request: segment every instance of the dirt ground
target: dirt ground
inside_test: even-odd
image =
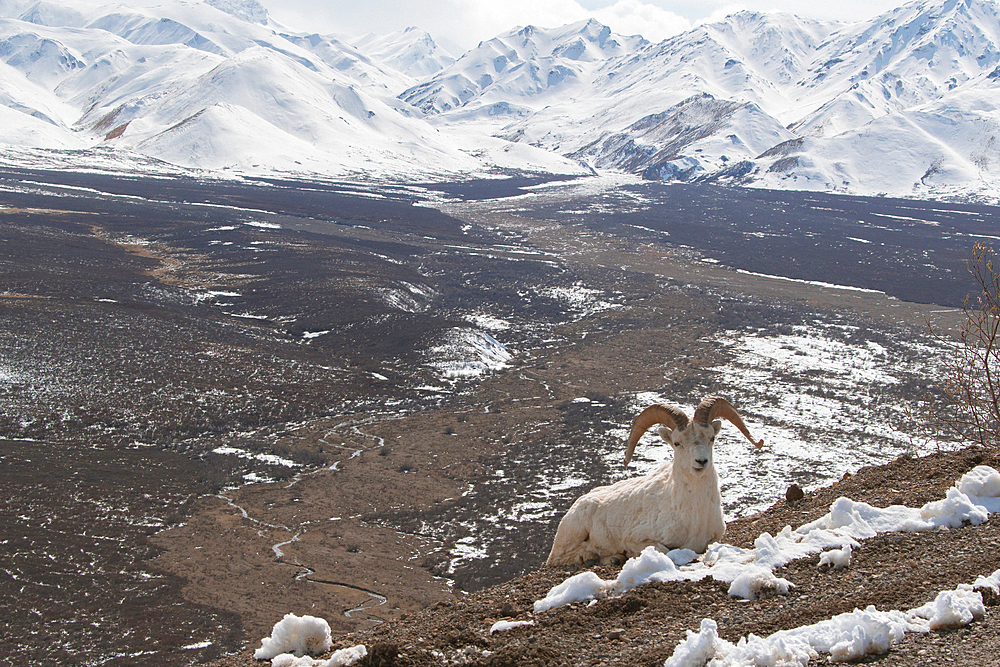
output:
[[[885,534],[862,542],[845,571],[819,570],[817,556],[798,560],[774,572],[795,584],[788,595],[748,601],[727,596],[727,586],[710,580],[692,583],[656,583],[643,585],[620,597],[601,600],[594,605],[576,604],[533,615],[532,603],[579,569],[547,566],[509,582],[473,593],[365,631],[335,637],[334,649],[363,642],[370,652],[361,665],[662,665],[689,630],[697,630],[703,618],[716,619],[722,637],[733,642],[752,633],[759,636],[824,620],[834,615],[873,605],[880,610],[906,610],[933,600],[938,591],[950,589],[1000,568],[1000,529],[995,520],[983,525],[927,532]],[[776,532],[786,525],[798,526],[823,515],[840,495],[881,507],[896,503],[913,507],[940,498],[963,473],[980,464],[1000,466],[1000,453],[973,448],[962,451],[916,458],[903,457],[883,466],[865,468],[829,487],[816,490],[794,504],[782,500],[764,513],[730,522],[724,542],[747,547],[761,532]],[[866,657],[862,662],[892,665],[996,664],[1000,641],[1000,612],[995,598],[987,595],[987,616],[967,627],[908,635],[886,655]],[[491,624],[501,619],[533,620],[536,624],[490,635]],[[212,663],[213,667],[238,667],[259,664],[249,652]],[[592,568],[604,579],[615,577],[618,567]]]

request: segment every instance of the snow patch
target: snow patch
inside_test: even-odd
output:
[[[1000,595],[1000,568],[987,577],[980,575],[973,584],[973,589],[983,588],[991,590],[995,594]]]
[[[12,384],[24,382],[26,377],[23,373],[12,368],[6,365],[0,364],[0,384]]]
[[[332,644],[332,638],[330,626],[325,619],[307,615],[301,617],[289,612],[274,625],[270,636],[261,640],[261,647],[255,651],[254,658],[258,660],[270,660],[281,654],[291,654],[302,656],[306,654],[317,655],[328,650]]]
[[[751,634],[734,644],[718,637],[718,625],[713,619],[702,619],[699,632],[687,631],[687,638],[678,645],[663,667],[710,667],[764,665],[804,665],[826,653],[833,662],[845,662],[887,653],[892,645],[899,643],[907,632],[926,633],[936,629],[961,626],[984,617],[985,609],[981,594],[972,590],[972,586],[963,583],[957,589],[939,592],[934,601],[906,612],[896,611],[880,612],[873,606],[838,615],[814,624],[777,632],[765,638]]]
[[[736,272],[741,274],[781,281],[790,282],[832,289],[861,292],[875,294],[885,294],[882,291],[873,289],[843,285],[811,280],[798,279],[777,275],[758,273],[737,268]]]
[[[915,615],[928,620],[930,630],[962,626],[984,617],[985,609],[981,594],[975,591],[972,585],[963,584],[954,590],[939,592],[934,601],[910,611]]]
[[[489,331],[504,331],[510,329],[512,325],[508,321],[480,313],[464,315],[464,319],[479,328]]]
[[[431,288],[402,281],[399,287],[381,289],[380,292],[385,302],[392,307],[406,312],[415,313],[426,311],[429,302],[436,296],[437,292]]]
[[[517,627],[534,626],[534,620],[520,621],[515,621],[501,620],[493,624],[489,631],[491,635],[496,632],[501,632],[510,630]]]
[[[671,557],[650,546],[625,564],[616,579],[605,581],[592,572],[582,572],[552,588],[544,598],[533,603],[537,613],[574,602],[624,593],[642,584],[655,581],[696,581],[710,577],[717,581],[730,583],[729,595],[754,600],[765,588],[786,595],[791,583],[774,575],[773,570],[794,560],[835,548],[841,550],[841,561],[850,554],[849,548],[860,546],[858,540],[889,532],[911,532],[946,527],[958,527],[966,523],[979,525],[987,521],[990,513],[984,505],[995,506],[1000,512],[1000,489],[992,496],[966,495],[959,488],[993,491],[992,487],[981,482],[1000,474],[986,466],[980,466],[965,475],[948,491],[945,499],[928,503],[919,509],[896,505],[881,509],[842,497],[832,504],[829,513],[794,530],[788,525],[774,537],[765,532],[755,540],[754,548],[748,550],[716,542],[695,562],[678,566]],[[947,623],[971,603],[960,595],[928,611],[926,618],[940,618],[935,623]],[[984,582],[982,587],[989,587],[992,582]]]
[[[566,304],[581,316],[587,316],[623,306],[598,298],[605,293],[601,290],[586,287],[580,282],[568,287],[553,287],[539,290],[539,294]]]
[[[279,465],[287,467],[299,467],[299,465],[293,461],[275,455],[267,454],[255,454],[242,449],[228,446],[213,448],[212,453],[224,455],[233,455],[241,458],[252,459],[273,465]]]
[[[330,334],[332,330],[323,330],[319,331],[303,331],[302,338],[306,340],[310,340],[325,335]]]
[[[584,571],[569,578],[552,588],[544,599],[534,602],[533,608],[534,613],[538,613],[577,602],[605,597],[616,583],[603,580],[596,573],[589,571]]]
[[[956,487],[960,492],[970,496],[976,496],[981,498],[1000,498],[1000,473],[988,466],[977,466],[963,477]],[[990,508],[990,512],[996,512],[1000,510]]]
[[[485,332],[471,328],[458,327],[445,332],[443,343],[428,350],[427,354],[434,359],[428,365],[437,370],[440,375],[447,379],[453,379],[475,377],[490,371],[498,371],[507,368],[514,355],[501,343]]]
[[[367,657],[367,648],[363,645],[358,645],[335,651],[328,660],[313,659],[307,656],[298,657],[291,654],[281,654],[271,659],[271,667],[348,667]]]

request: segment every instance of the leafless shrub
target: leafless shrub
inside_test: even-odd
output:
[[[967,296],[963,305],[965,320],[959,327],[957,341],[943,336],[931,329],[938,339],[948,348],[944,358],[945,378],[938,385],[945,397],[944,403],[937,405],[933,412],[932,419],[958,440],[976,443],[982,446],[996,447],[1000,438],[1000,266],[994,266],[995,252],[991,245],[976,243],[967,265],[970,273],[981,290],[977,297]]]

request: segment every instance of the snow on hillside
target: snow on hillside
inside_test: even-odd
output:
[[[42,120],[30,113],[24,113],[21,109],[0,103],[0,125],[3,129],[5,147],[82,149],[86,147],[86,142],[79,140],[74,141],[75,137],[67,135],[65,131],[52,123]],[[3,89],[2,74],[0,74],[0,90]],[[5,97],[0,93],[0,99]]]
[[[717,24],[706,25],[656,44],[646,45],[630,57],[616,59],[603,66],[585,95],[557,100],[536,114],[505,130],[504,136],[572,153],[576,153],[613,135],[627,132],[629,127],[646,117],[666,113],[686,100],[707,94],[719,101],[738,104],[752,103],[771,116],[789,103],[784,90],[795,85],[805,68],[808,55],[837,24],[807,21],[785,14],[761,14],[740,12]],[[785,126],[780,120],[773,119],[773,125]]]
[[[402,31],[384,35],[369,34],[353,41],[353,45],[359,50],[388,65],[405,75],[416,78],[431,76],[455,62],[455,57],[442,47],[437,44],[429,34],[413,26]]]
[[[369,93],[379,95],[386,103],[396,104],[395,95],[402,89],[412,84],[413,80],[406,72],[401,71],[391,63],[382,62],[340,39],[335,37],[316,34],[297,34],[282,32],[281,37],[301,48],[312,53],[320,60],[334,69],[338,76],[347,78],[365,87]],[[419,59],[414,59],[414,63],[418,63]]]
[[[802,135],[831,136],[849,128],[856,128],[869,120],[937,100],[947,93],[992,71],[1000,60],[1000,9],[991,1],[947,0],[943,2],[913,2],[871,21],[838,31],[826,47],[828,60],[815,59],[805,86],[816,90],[811,101],[825,100],[814,112],[795,119],[792,129]]]
[[[479,111],[479,115],[487,117],[506,114],[521,115],[543,103],[554,94],[563,96],[584,90],[598,69],[610,59],[627,55],[647,42],[639,37],[623,37],[612,34],[611,29],[593,20],[571,24],[551,31],[529,26],[515,29],[482,43],[430,79],[403,92],[399,97],[430,114],[439,114],[458,109]]]
[[[422,119],[405,116],[358,87],[303,68],[265,47],[250,48],[224,61],[185,88],[139,109],[142,113],[131,119],[121,115],[115,122],[122,132],[108,142],[135,148],[148,155],[178,164],[214,169],[223,168],[352,173],[365,171],[400,177],[438,173],[470,173],[483,169],[486,164],[503,164],[505,153],[497,147],[504,142],[486,137],[477,142],[477,156],[464,152],[462,142],[447,136],[438,136]],[[546,170],[559,170],[558,157],[525,147],[540,154]]]
[[[485,332],[472,328],[461,327],[447,331],[443,342],[428,350],[429,364],[445,379],[452,379],[478,376],[490,370],[499,370],[507,367],[514,355],[501,343]]]
[[[889,114],[832,137],[808,137],[768,153],[759,160],[759,173],[754,175],[754,183],[764,187],[837,191],[861,194],[897,194],[930,197],[945,195],[958,196],[976,193],[994,197],[1000,182],[1000,145],[996,142],[1000,134],[1000,82],[992,81],[980,85],[968,86],[929,104]]]
[[[41,25],[83,28],[87,22],[87,14],[93,9],[88,5],[79,8],[67,6],[63,3],[46,2],[45,0],[3,0],[0,4],[0,16],[11,18],[17,18],[24,21]]]
[[[663,112],[641,118],[620,133],[602,136],[570,155],[575,158],[590,161],[597,168],[616,168],[631,172],[639,172],[648,178],[663,180],[688,180],[724,169],[728,166],[741,168],[741,164],[775,145],[796,138],[753,103],[718,100],[705,93],[687,99]],[[696,157],[677,157],[683,153],[689,153]]]
[[[917,0],[867,21],[849,24],[743,11],[657,43],[619,35],[593,19],[555,28],[517,27],[482,43],[456,60],[419,29],[352,39],[296,31],[274,23],[258,0],[177,0],[152,8],[21,0],[0,0],[0,141],[10,147],[74,150],[108,147],[195,168],[412,178],[484,175],[510,169],[586,175],[592,166],[668,181],[702,181],[763,187],[927,197],[995,196],[1000,184],[996,95],[1000,72],[1000,9],[994,0]]]
[[[419,112],[395,98],[414,78],[332,37],[294,33],[271,22],[257,0],[176,1],[152,8],[100,7],[77,2],[59,6],[7,0],[0,5],[0,101],[6,121],[1,141],[11,146],[54,149],[110,147],[139,153],[185,167],[262,172],[273,171],[340,175],[363,174],[401,178],[486,173],[499,169],[523,169],[585,174],[576,162],[532,147],[515,147],[499,139],[464,131],[451,134],[428,125]],[[395,66],[433,69],[443,56],[427,35],[408,34],[379,42],[384,53],[396,55]]]
[[[0,105],[11,111],[20,113],[28,117],[57,128],[62,126],[74,116],[74,110],[49,93],[43,86],[36,83],[8,64],[0,63]],[[10,135],[16,141],[17,137]]]
[[[415,173],[431,173],[426,165],[434,165],[438,172],[476,172],[483,164],[444,138],[431,136],[433,131],[421,120],[406,117],[349,82],[342,83],[303,68],[265,48],[258,47],[241,52],[200,77],[185,89],[156,101],[134,118],[122,116],[115,121],[123,131],[108,142],[135,148],[148,155],[174,163],[211,169],[228,168],[244,170],[265,169],[346,173],[368,171],[404,177]]]
[[[588,86],[518,119],[498,134],[508,139],[531,143],[602,166],[618,168],[665,180],[709,180],[769,187],[933,197],[975,193],[989,195],[1000,183],[993,169],[994,117],[989,100],[994,96],[1000,55],[1000,11],[992,0],[941,0],[911,3],[866,22],[850,24],[806,20],[787,14],[739,13],[639,50],[634,56],[610,60]],[[726,115],[739,107],[754,112],[741,119]],[[903,167],[884,175],[886,161]],[[525,98],[509,98],[506,104],[521,104]]]
[[[220,10],[247,22],[258,23],[264,25],[268,25],[268,14],[265,7],[255,0],[205,0],[206,3]]]

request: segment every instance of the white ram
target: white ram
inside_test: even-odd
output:
[[[614,484],[595,488],[576,500],[559,524],[547,562],[551,565],[604,562],[633,557],[650,545],[664,552],[677,548],[686,548],[700,553],[723,536],[725,529],[718,476],[713,461],[713,443],[721,427],[720,417],[729,420],[760,450],[764,442],[754,440],[734,407],[722,397],[708,397],[700,403],[690,421],[681,409],[667,404],[655,404],[645,409],[633,422],[625,455],[625,466],[629,464],[638,440],[654,424],[663,424],[658,433],[674,450],[673,463],[666,463],[650,474],[620,481]]]

